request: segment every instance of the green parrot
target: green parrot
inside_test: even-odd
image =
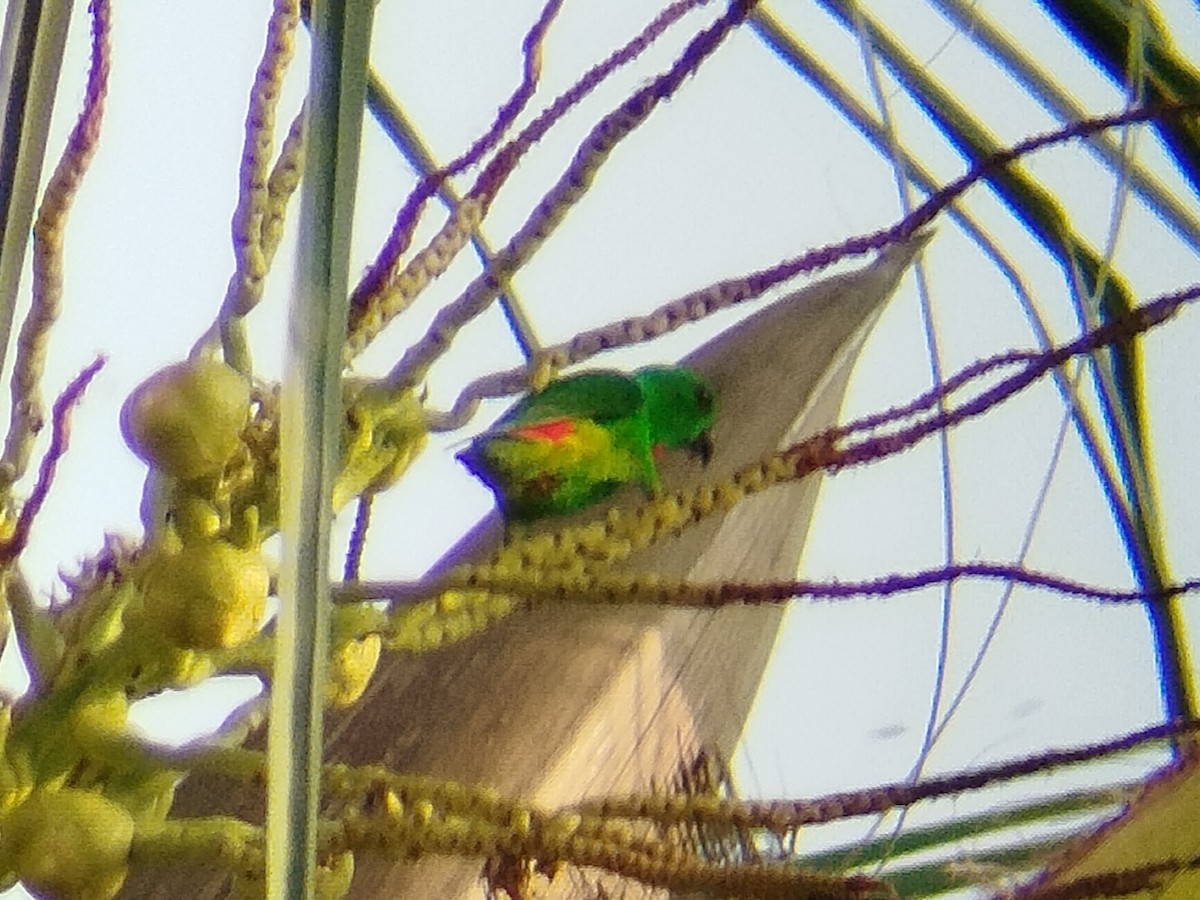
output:
[[[655,459],[664,448],[687,448],[707,464],[712,448],[709,432],[715,416],[716,395],[704,377],[685,367],[648,367],[629,374],[611,371],[586,372],[553,381],[542,391],[523,398],[488,431],[476,438],[457,458],[493,491],[505,519],[525,522],[584,509],[610,496],[628,481],[641,484],[651,496],[662,490]]]

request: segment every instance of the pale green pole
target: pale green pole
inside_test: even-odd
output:
[[[284,547],[280,576],[280,607],[269,738],[268,846],[267,853],[268,898],[313,898],[322,744],[324,674],[329,646],[328,575],[332,485],[338,464],[341,411],[340,386],[341,354],[347,323],[348,261],[374,0],[313,0],[311,21],[312,53],[306,159],[303,180],[295,290],[289,320],[281,422],[282,516]]]

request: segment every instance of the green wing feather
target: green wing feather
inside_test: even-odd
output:
[[[602,423],[637,416],[642,406],[643,396],[641,388],[634,378],[624,373],[599,371],[583,373],[553,381],[542,390],[523,399],[496,424],[499,429],[562,418],[587,419]]]

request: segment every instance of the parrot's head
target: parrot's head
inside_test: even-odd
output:
[[[656,447],[687,449],[707,465],[713,451],[710,430],[715,418],[717,401],[715,391],[704,377],[690,369],[679,367],[652,367],[637,371],[635,377],[643,393],[645,410],[651,444]]]

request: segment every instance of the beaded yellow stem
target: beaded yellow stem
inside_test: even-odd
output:
[[[261,246],[265,265],[269,268],[282,237],[287,204],[300,183],[302,173],[304,128],[306,113],[303,109],[293,119],[267,183],[267,194],[261,222]]]
[[[220,865],[228,871],[261,870],[263,865],[263,829],[233,817],[215,816],[210,818],[169,820],[140,826],[135,832],[129,860],[134,866],[167,867],[191,864],[202,866]]]
[[[266,44],[253,87],[246,119],[238,201],[231,222],[235,265],[220,312],[219,321],[225,361],[243,374],[249,374],[252,368],[242,320],[260,300],[269,260],[263,244],[265,217],[268,211],[268,168],[278,100],[284,75],[294,53],[294,33],[299,20],[299,0],[276,0],[268,25]]]
[[[394,317],[407,308],[421,291],[433,280],[446,271],[481,223],[485,210],[483,202],[478,199],[464,199],[428,246],[413,257],[403,268],[386,279],[384,288],[377,299],[357,322],[348,336],[343,356],[344,365],[349,366]]]
[[[645,833],[607,816],[573,811],[548,813],[526,803],[504,798],[489,790],[444,780],[394,774],[380,767],[327,767],[327,785],[342,808],[337,827],[326,833],[330,852],[373,849],[396,855],[454,854],[489,858],[492,871],[518,869],[517,881],[524,882],[530,869],[552,873],[564,863],[598,867],[648,884],[678,891],[701,890],[723,896],[786,897],[813,900],[838,900],[889,895],[885,887],[872,879],[808,873],[796,867],[747,862],[733,864],[701,858],[669,836]]]

